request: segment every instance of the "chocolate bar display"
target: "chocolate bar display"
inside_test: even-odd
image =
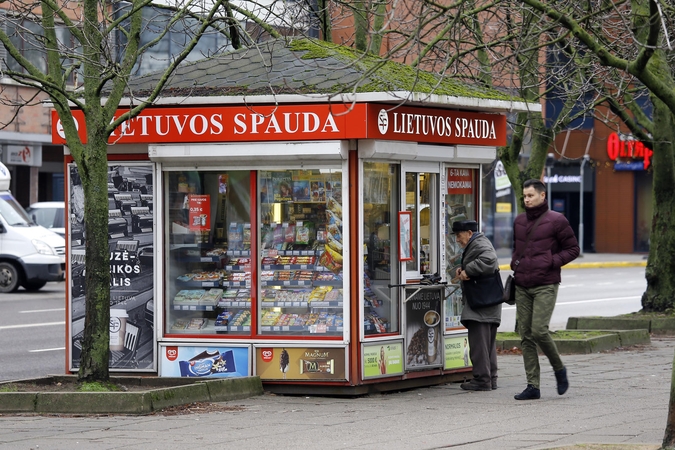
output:
[[[300,359],[300,374],[309,373],[315,373],[334,374],[334,359]]]

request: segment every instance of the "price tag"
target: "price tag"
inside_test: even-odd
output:
[[[291,285],[291,281],[284,281],[283,284],[285,286],[289,286]]]

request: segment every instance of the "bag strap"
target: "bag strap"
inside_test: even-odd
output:
[[[518,267],[520,259],[521,259],[529,243],[531,237],[540,221],[544,218],[543,217],[547,215],[549,211],[546,211],[546,213],[542,214],[535,222],[529,233],[527,234],[525,243],[519,256],[516,260],[515,264],[514,275]]]

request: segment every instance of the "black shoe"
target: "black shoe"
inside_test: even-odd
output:
[[[492,390],[496,390],[498,388],[497,379],[496,377],[491,380],[491,388]]]
[[[515,400],[527,400],[540,399],[540,389],[536,388],[532,385],[528,384],[525,390],[521,393],[514,396]]]
[[[471,380],[471,381],[463,383],[459,386],[464,390],[477,391],[489,391],[492,389],[490,385],[486,386],[484,386]]]
[[[557,382],[557,390],[559,395],[563,395],[569,388],[569,384],[566,373],[566,369],[564,366],[561,370],[554,372]]]

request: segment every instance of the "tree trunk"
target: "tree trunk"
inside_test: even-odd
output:
[[[675,142],[675,122],[673,113],[661,102],[652,95],[654,126],[654,152],[652,157],[653,179],[653,205],[654,211],[650,236],[649,255],[646,271],[647,288],[642,297],[642,306],[644,311],[654,311],[661,312],[674,309],[675,301],[675,177],[674,170],[675,164],[673,143]]]
[[[102,139],[97,139],[86,146],[83,162],[78,165],[85,195],[85,207],[84,220],[87,234],[85,247],[86,251],[85,265],[86,269],[85,324],[78,377],[80,381],[107,381],[109,377],[109,333],[110,311],[110,264],[108,242],[108,204],[107,189],[101,187],[107,186],[107,142]]]
[[[675,389],[672,388],[675,386],[675,371],[671,369],[671,386],[669,404],[669,408],[667,418],[667,422],[661,449],[665,450],[670,449],[675,449]],[[673,362],[673,367],[675,367],[675,358]]]
[[[659,93],[652,93],[650,97],[654,108],[653,146],[654,153],[652,157],[653,183],[654,214],[649,239],[649,258],[645,273],[647,280],[647,289],[642,296],[642,307],[644,311],[661,311],[672,310],[675,303],[675,162],[673,146],[675,142],[675,115],[658,97]],[[675,82],[672,78],[665,55],[660,51],[656,51],[648,64],[648,70],[659,77],[671,90],[675,90]]]

